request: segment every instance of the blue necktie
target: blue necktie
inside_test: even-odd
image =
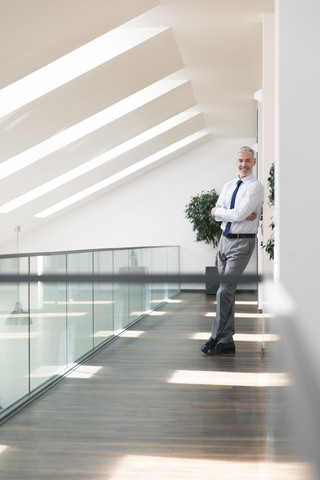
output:
[[[230,209],[233,209],[235,205],[235,200],[240,186],[242,182],[242,180],[238,180],[237,185],[234,191],[232,196],[230,205]],[[230,230],[231,222],[227,222],[223,235],[226,236],[228,235]]]

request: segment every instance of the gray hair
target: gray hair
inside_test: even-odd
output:
[[[243,147],[239,148],[238,153],[251,153],[253,158],[255,158],[255,153],[253,149],[248,146],[241,146]]]

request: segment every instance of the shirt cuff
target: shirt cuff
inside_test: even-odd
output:
[[[223,221],[222,215],[224,214],[225,209],[221,207],[220,207],[215,210],[215,220],[219,221]]]

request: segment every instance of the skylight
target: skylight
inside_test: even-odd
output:
[[[123,25],[97,38],[47,65],[7,86],[0,91],[0,118],[12,112],[97,67],[132,48],[165,31],[168,27],[156,28],[128,28],[128,24]]]
[[[87,197],[101,190],[150,165],[169,155],[174,153],[187,146],[209,135],[208,131],[204,129],[184,138],[146,158],[95,184],[42,211],[35,215],[35,217],[45,218],[69,206],[74,204]]]
[[[96,157],[45,183],[5,204],[0,207],[0,213],[7,213],[26,204],[31,201],[53,190],[110,161],[129,151],[153,138],[194,117],[200,114],[197,110],[190,109],[179,114],[134,137],[123,143]]]
[[[34,163],[40,159],[70,144],[131,112],[187,82],[187,80],[181,80],[163,79],[135,93],[86,119],[61,132],[26,150],[8,159],[0,164],[0,180]]]

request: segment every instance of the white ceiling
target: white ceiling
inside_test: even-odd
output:
[[[104,161],[109,154],[109,161],[66,183],[39,196],[8,213],[0,213],[0,246],[15,237],[14,228],[19,225],[27,232],[99,195],[176,156],[208,139],[221,138],[256,137],[256,104],[253,94],[261,88],[262,61],[262,13],[272,13],[273,0],[92,0],[0,0],[0,31],[2,48],[0,52],[0,115],[9,91],[8,86],[80,47],[130,21],[132,28],[166,27],[152,37],[45,94],[0,117],[0,209],[9,202],[43,185],[98,156]],[[71,143],[37,159],[35,147],[114,104],[116,112],[120,111],[120,101],[167,77],[181,81],[179,85],[159,97],[139,106],[136,99],[132,111],[79,138]],[[108,186],[106,179],[200,131],[203,137],[179,149],[150,164],[120,180]],[[187,120],[133,147],[129,147],[111,158],[112,149],[183,112],[193,110]],[[102,181],[106,180],[99,190],[51,216],[40,218],[34,216],[43,210]],[[17,167],[21,154],[29,153],[33,163],[3,178],[6,166]],[[23,87],[22,93],[17,90],[13,100],[18,102],[30,87]],[[43,80],[37,80],[37,93],[44,85]]]

